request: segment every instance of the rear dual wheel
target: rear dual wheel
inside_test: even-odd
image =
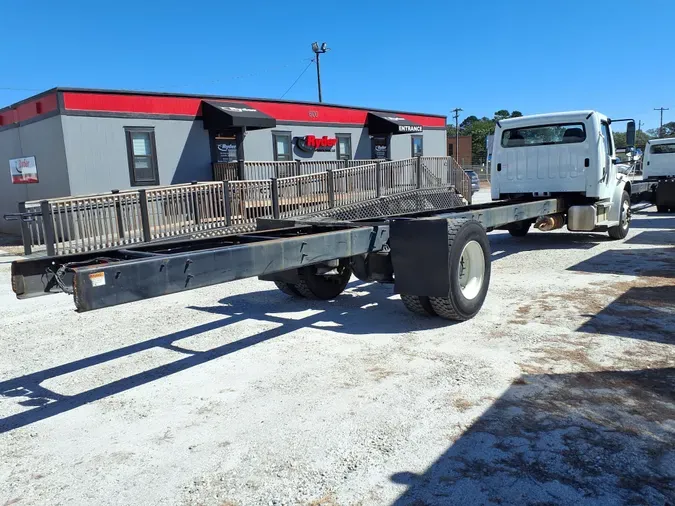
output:
[[[347,259],[341,259],[336,268],[324,273],[319,272],[320,266],[309,266],[298,269],[298,282],[293,284],[280,281],[274,281],[278,289],[286,294],[295,297],[302,297],[310,299],[329,300],[335,298],[343,292],[347,285],[351,276],[351,272]]]
[[[402,294],[401,297],[404,304],[409,310],[417,314],[430,315],[437,315],[449,320],[458,321],[464,321],[473,318],[481,309],[488,291],[491,272],[490,251],[489,242],[485,230],[477,220],[449,220],[448,225],[448,232],[449,252],[448,259],[449,293],[448,297],[430,297]]]

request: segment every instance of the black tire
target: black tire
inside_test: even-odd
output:
[[[430,304],[437,315],[449,320],[460,321],[469,320],[477,314],[481,309],[488,291],[491,269],[490,247],[486,232],[480,223],[475,220],[449,220],[448,224],[450,293],[448,297],[429,297]],[[476,242],[482,252],[482,262],[483,274],[477,294],[471,298],[467,298],[462,291],[460,283],[460,265],[465,248],[471,242]]]
[[[669,207],[664,205],[657,205],[657,212],[660,213],[668,213],[669,211]]]
[[[511,236],[516,237],[523,237],[527,235],[529,231],[532,224],[531,220],[523,220],[525,221],[520,221],[513,223],[509,225],[508,229],[507,229]]]
[[[625,190],[622,195],[620,215],[619,218],[620,224],[614,227],[609,228],[608,231],[610,238],[617,240],[623,239],[627,236],[630,226],[630,195]]]
[[[316,266],[309,266],[298,269],[299,281],[294,285],[296,290],[304,297],[311,299],[328,300],[334,299],[344,291],[351,277],[351,271],[347,259],[341,259],[336,269],[337,273],[328,275],[317,274]]]
[[[280,281],[275,281],[274,283],[281,292],[292,297],[303,297],[301,293],[299,292],[294,284],[284,282]]]
[[[430,303],[429,297],[401,294],[401,299],[406,308],[412,312],[424,316],[437,316],[437,315]]]

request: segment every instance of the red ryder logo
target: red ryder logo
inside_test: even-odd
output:
[[[296,137],[296,144],[299,149],[307,152],[322,151],[331,151],[337,143],[337,138],[330,138],[326,136],[319,138],[313,135],[309,135],[304,137]]]

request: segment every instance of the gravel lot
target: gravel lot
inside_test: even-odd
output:
[[[518,240],[502,232],[490,233],[494,273],[486,304],[476,319],[456,325],[407,313],[389,286],[352,281],[346,293],[334,302],[294,301],[268,283],[251,279],[84,314],[75,314],[71,298],[62,294],[18,302],[10,291],[10,254],[0,256],[0,505],[100,504],[105,505],[337,505],[630,504],[675,504],[675,215],[659,215],[651,208],[637,211],[627,240],[610,242],[605,234],[535,233]]]

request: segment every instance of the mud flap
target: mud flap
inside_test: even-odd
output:
[[[448,297],[450,290],[448,223],[447,219],[426,220],[393,220],[390,224],[390,233],[389,242],[391,250],[391,258],[394,269],[394,289],[396,293],[434,297]]]
[[[672,208],[675,207],[675,181],[660,181],[656,189],[655,202],[657,206],[660,206]]]

